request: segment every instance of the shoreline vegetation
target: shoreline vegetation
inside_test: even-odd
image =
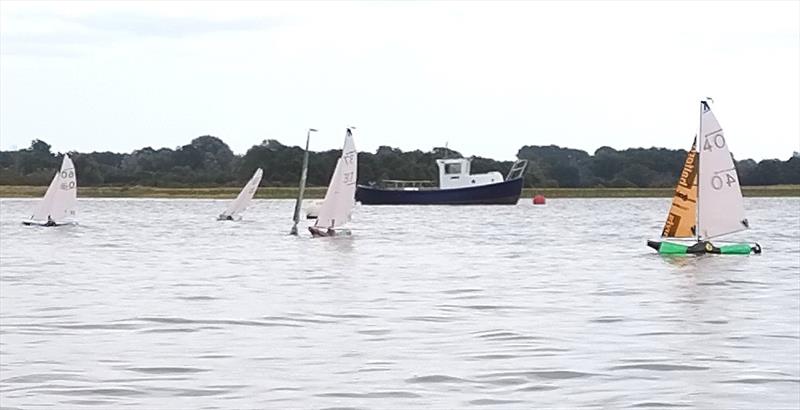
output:
[[[90,186],[78,188],[78,196],[82,198],[187,198],[210,199],[233,199],[239,192],[242,187],[195,187],[171,188],[140,186]],[[670,198],[674,193],[674,188],[524,188],[520,198],[521,202],[539,193],[547,198]],[[771,185],[767,186],[742,186],[744,197],[800,197],[800,185]],[[0,185],[0,198],[41,198],[48,186],[28,186]],[[285,187],[260,187],[256,194],[256,199],[294,199],[297,195],[297,188]],[[323,199],[327,187],[317,187],[306,187],[304,198],[309,199]]]
[[[146,196],[140,188],[115,188],[132,192],[107,193],[104,187],[242,187],[258,167],[264,169],[262,185],[266,187],[297,187],[305,149],[297,146],[287,146],[274,139],[267,139],[249,149],[244,155],[235,154],[226,143],[217,137],[206,135],[194,139],[188,144],[171,149],[146,147],[129,153],[99,152],[69,152],[81,187],[97,187],[98,195]],[[551,145],[524,145],[518,150],[516,158],[528,160],[528,165],[523,176],[523,187],[534,189],[562,188],[566,190],[554,190],[552,195],[599,196],[623,196],[662,195],[675,187],[687,157],[687,151],[661,148],[630,148],[619,150],[609,147],[598,148],[594,153]],[[389,180],[427,181],[434,186],[438,185],[437,159],[464,157],[461,153],[446,147],[435,147],[429,151],[406,151],[382,145],[374,152],[358,152],[358,183],[365,184]],[[0,151],[0,186],[44,186],[50,183],[62,160],[62,154],[53,152],[49,144],[37,138],[29,148],[13,151]],[[766,159],[757,162],[749,158],[735,162],[740,185],[748,186],[800,185],[800,152],[794,152],[788,160]],[[341,150],[315,151],[309,150],[307,186],[327,186]],[[515,161],[500,161],[489,158],[471,157],[470,175],[495,171],[506,176]],[[286,197],[294,195],[285,190],[268,188],[264,197]],[[180,195],[207,195],[213,197],[224,194],[197,189],[195,193],[172,193]],[[83,190],[83,196],[94,196],[91,190]],[[168,195],[164,190],[149,195]]]

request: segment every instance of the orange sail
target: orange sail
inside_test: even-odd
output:
[[[662,237],[672,237],[676,238],[691,237],[695,236],[695,229],[697,210],[697,160],[696,141],[688,154],[677,185],[670,210],[664,227],[662,233]]]

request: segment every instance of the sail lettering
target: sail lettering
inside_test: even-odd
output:
[[[719,190],[723,188],[723,185],[727,185],[729,187],[733,186],[737,181],[733,175],[729,172],[724,174],[725,178],[725,182],[720,175],[716,175],[712,177],[711,182],[712,186],[715,190]]]
[[[696,164],[695,166],[696,150],[691,150],[688,155],[680,176],[679,185],[686,188],[690,188],[694,185],[694,181],[696,176]]]
[[[693,235],[691,228],[694,224],[696,214],[697,182],[697,151],[694,143],[691,149],[688,153],[676,187],[671,207],[668,214],[662,233],[662,237],[689,237]]]
[[[704,138],[703,149],[705,151],[713,151],[713,148],[721,149],[725,147],[726,143],[724,136],[721,131],[712,136],[707,136]]]
[[[721,189],[723,184],[722,179],[720,176],[716,175],[714,176],[713,176],[711,180],[712,186],[715,190],[717,190]]]
[[[664,228],[662,232],[662,237],[674,237],[677,228],[680,224],[681,216],[671,213],[669,213]]]
[[[725,147],[725,139],[722,133],[721,133],[714,135],[714,144],[717,148],[721,149]]]

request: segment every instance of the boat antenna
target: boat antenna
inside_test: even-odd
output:
[[[293,225],[290,231],[290,235],[298,235],[298,231],[297,226],[299,222],[301,206],[303,198],[306,183],[308,166],[310,133],[313,132],[317,132],[317,130],[310,127],[307,131],[307,138],[304,153],[300,180],[299,185],[298,196],[295,205],[293,219]]]

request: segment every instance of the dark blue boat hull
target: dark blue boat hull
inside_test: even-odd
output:
[[[360,185],[356,188],[356,200],[365,205],[499,205],[513,205],[518,202],[523,184],[523,178],[518,178],[513,180],[487,185],[452,189],[416,190],[418,191],[376,188]]]

